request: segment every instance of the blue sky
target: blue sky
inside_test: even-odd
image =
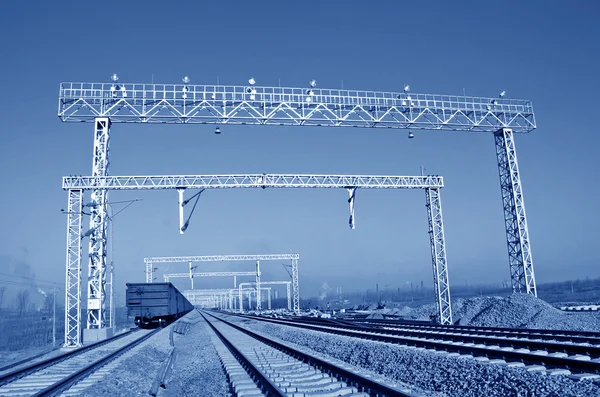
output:
[[[109,82],[113,72],[124,82],[178,83],[185,74],[198,84],[243,84],[252,76],[261,85],[305,86],[313,77],[322,88],[344,88],[393,91],[410,84],[413,92],[494,96],[505,89],[508,97],[533,100],[538,127],[533,133],[516,137],[537,282],[599,275],[596,251],[598,214],[593,208],[598,191],[598,134],[596,122],[599,60],[599,3],[590,0],[567,3],[558,1],[458,2],[263,1],[259,2],[103,2],[99,4],[70,1],[35,3],[5,1],[0,12],[0,47],[3,94],[0,98],[0,173],[3,183],[0,196],[0,266],[3,272],[60,282],[64,281],[66,218],[59,211],[66,206],[66,194],[60,187],[62,175],[91,174],[92,124],[62,124],[56,115],[60,81]],[[186,235],[178,235],[176,192],[113,193],[110,201],[143,198],[116,217],[114,246],[118,289],[127,281],[144,280],[144,256],[299,252],[301,295],[312,295],[323,282],[349,290],[373,288],[375,283],[397,288],[409,282],[431,284],[431,269],[423,191],[358,191],[356,202],[356,231],[347,228],[347,193],[342,190],[266,190],[205,191]],[[498,283],[509,276],[499,184],[492,135],[425,131],[408,141],[406,131],[228,126],[219,137],[213,134],[214,126],[114,125],[112,131],[111,174],[312,173],[418,175],[420,165],[446,178],[442,198],[451,283]],[[271,279],[282,279],[286,276],[279,263],[263,266]],[[231,281],[206,281],[205,286],[223,287]],[[185,271],[186,265],[173,265],[160,271]],[[205,270],[225,269],[226,265],[206,265]]]

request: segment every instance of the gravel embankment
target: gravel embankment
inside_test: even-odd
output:
[[[352,339],[342,336],[325,334],[317,331],[305,330],[286,326],[241,319],[237,321],[248,328],[273,338],[307,347],[316,352],[328,355],[353,365],[374,371],[384,376],[397,381],[412,385],[416,388],[442,393],[449,397],[476,397],[485,396],[489,397],[526,396],[600,396],[600,387],[596,383],[589,381],[576,381],[564,376],[554,376],[531,373],[523,369],[506,367],[494,364],[482,364],[472,359],[448,357],[440,354],[397,346],[385,343]]]
[[[466,299],[456,299],[452,300],[453,319],[456,324],[474,326],[505,327],[551,329],[585,331],[600,331],[600,313],[588,312],[565,312],[558,309],[544,301],[533,296],[524,294],[514,294],[506,298],[498,297],[478,297]],[[428,304],[415,308],[405,307],[401,308],[376,310],[372,312],[371,318],[377,318],[382,314],[404,315],[407,319],[424,320],[429,320],[431,315],[435,314],[435,304]]]
[[[167,358],[170,348],[169,336],[170,328],[167,327],[118,358],[119,362],[118,366],[109,375],[104,377],[100,381],[84,390],[78,395],[87,397],[106,396],[147,396],[154,380],[157,376],[163,363]],[[185,318],[191,314],[187,314]]]
[[[188,396],[219,397],[228,395],[229,387],[224,369],[222,367],[210,336],[212,331],[198,312],[194,311],[186,317],[186,321],[194,323],[186,335],[175,335],[176,358],[174,368],[166,383],[168,395],[175,396]]]

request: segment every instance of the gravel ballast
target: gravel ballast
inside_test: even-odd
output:
[[[412,349],[386,343],[353,339],[347,337],[291,327],[237,318],[233,320],[244,326],[273,338],[307,347],[318,353],[322,353],[356,366],[372,370],[388,378],[415,386],[416,388],[438,392],[450,397],[509,396],[600,396],[600,386],[588,380],[576,381],[564,376],[555,376],[532,373],[520,368],[511,368],[495,364],[484,364],[468,358],[447,357],[443,355],[427,351]]]
[[[186,335],[174,335],[174,342],[177,354],[174,367],[171,374],[167,379],[166,383],[168,396],[198,396],[215,397],[228,395],[229,387],[225,372],[222,366],[210,336],[213,332],[208,326],[205,320],[194,310],[185,319],[192,324]]]
[[[169,337],[169,328],[165,328],[118,358],[119,363],[112,372],[93,385],[82,391],[78,396],[118,396],[122,395],[133,396],[147,396],[155,377],[158,375],[162,364],[165,361],[170,350]]]

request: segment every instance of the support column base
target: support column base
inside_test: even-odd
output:
[[[102,328],[98,329],[83,329],[83,344],[91,343],[104,340],[109,338],[114,335],[114,328]]]

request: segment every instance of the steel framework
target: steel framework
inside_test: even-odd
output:
[[[254,284],[255,286],[253,290],[263,289],[263,285],[286,285],[287,302],[288,310],[291,310],[291,304],[290,300],[291,296],[290,291],[290,281],[263,281],[260,283],[244,282],[238,284],[239,311],[243,313],[242,296],[243,286],[251,286]],[[257,302],[257,310],[261,310],[259,305]]]
[[[235,276],[256,276],[257,272],[195,272],[191,275],[194,277],[214,277]],[[189,278],[190,275],[187,273],[172,273],[170,274],[164,274],[163,277],[164,281],[168,283],[171,278]]]
[[[511,277],[513,291],[520,293],[537,294],[526,215],[523,195],[513,134],[510,129],[505,128],[495,133],[496,150],[502,196]]]
[[[112,83],[83,83],[66,82],[60,84],[58,115],[63,122],[91,122],[95,124],[92,176],[104,176],[108,174],[109,162],[109,131],[111,123],[163,123],[186,124],[194,123],[305,126],[370,127],[422,130],[475,131],[495,134],[505,216],[512,286],[514,291],[536,294],[535,283],[521,184],[512,134],[531,132],[537,127],[531,101],[505,98],[503,94],[498,98],[455,96],[410,93],[407,86],[403,92],[382,92],[328,89],[310,88],[260,87],[249,81],[250,86],[190,85],[186,77],[184,84],[120,84],[115,74]],[[87,328],[104,327],[106,267],[106,195],[99,187],[93,191],[89,252],[88,305]],[[114,180],[114,188],[119,189],[119,184],[138,183],[140,188],[161,188],[173,182],[172,177],[159,177],[168,179],[153,180],[144,177],[132,181]],[[266,175],[264,180],[251,176],[252,181],[237,187],[253,187],[261,182],[267,188]],[[205,182],[189,180],[183,176],[183,184],[201,188]],[[354,228],[353,197],[350,189],[350,227]],[[301,187],[317,187],[300,180]],[[274,181],[269,181],[270,188],[282,186]],[[347,187],[366,187],[348,183]],[[66,336],[65,344],[74,344]],[[67,259],[67,278],[69,278],[69,263]],[[96,184],[97,180],[84,181]]]
[[[406,92],[381,92],[333,89],[242,86],[171,84],[144,84],[86,83],[66,82],[60,84],[58,115],[65,122],[90,122],[99,117],[108,117],[114,123],[202,123],[295,126],[332,126],[402,128],[437,130],[494,132],[502,128],[511,128],[516,132],[529,132],[536,128],[532,104],[529,100],[423,94],[414,94]]]
[[[66,275],[65,330],[65,336],[64,347],[77,347],[81,346],[81,324],[80,320],[81,310],[81,246],[82,224],[82,210],[83,190],[69,190],[67,212],[67,268]]]
[[[184,291],[184,296],[194,305],[202,306],[204,302],[208,302],[220,308],[224,308],[234,310],[234,303],[233,294],[237,289],[235,289],[216,289],[194,290],[188,290]],[[272,288],[268,287],[261,287],[260,291],[267,291],[268,295],[267,294],[268,300],[267,301],[269,311],[271,308],[271,292]],[[256,293],[256,288],[250,289],[242,289],[242,292],[248,292],[250,299],[250,293]],[[283,282],[288,284],[288,311],[289,309],[289,282]],[[225,301],[224,297],[228,297],[228,301]]]
[[[367,176],[345,175],[301,175],[265,174],[250,174],[248,175],[162,176],[107,176],[103,177],[77,176],[63,177],[63,189],[70,190],[102,189],[107,190],[173,189],[192,188],[264,188],[269,187],[286,188],[333,188],[408,189],[441,189],[443,185],[443,178],[439,176]],[[297,259],[292,259],[292,276],[294,312],[299,313],[299,296]],[[434,268],[435,279],[439,280],[440,274],[445,275],[444,279],[439,283],[447,283],[447,265],[445,259]],[[437,295],[438,306],[443,308],[450,303],[448,288],[446,296]],[[147,258],[147,275],[152,281],[152,268],[153,258]],[[194,257],[177,257],[183,258],[182,262],[192,262]],[[437,320],[442,321],[446,317],[442,317]],[[440,244],[445,244],[442,238]],[[439,198],[439,191],[435,197]],[[441,310],[446,313],[446,308]],[[451,322],[451,317],[446,320]],[[252,260],[262,260],[256,258]]]
[[[88,272],[89,276],[87,284],[88,295],[87,304],[87,328],[104,328],[106,319],[105,312],[106,307],[107,237],[107,190],[93,189],[91,193],[89,243]],[[109,167],[110,122],[109,118],[104,117],[95,119],[92,177],[107,176]]]
[[[439,176],[375,176],[353,175],[318,175],[296,174],[240,174],[236,175],[198,175],[176,176],[111,176],[103,177],[73,176],[63,177],[62,189],[88,189],[131,190],[182,189],[233,188],[373,188],[392,189],[396,188],[411,189],[418,189],[443,187],[443,178]]]
[[[432,260],[434,287],[438,299],[436,301],[436,315],[441,324],[452,324],[452,313],[450,301],[450,289],[447,266],[442,211],[440,193],[439,189],[426,189],[426,204],[428,215],[430,241]]]
[[[152,282],[153,274],[154,264],[159,263],[179,263],[184,262],[188,263],[203,262],[241,261],[273,261],[290,260],[292,270],[291,274],[293,294],[293,308],[295,313],[299,313],[300,309],[299,300],[299,275],[298,270],[299,254],[292,253],[290,254],[273,254],[251,255],[223,255],[201,256],[188,256],[166,257],[155,257],[143,258],[146,265],[146,282]],[[251,272],[252,275],[258,275],[258,268],[256,272]],[[288,299],[290,299],[290,295],[288,290]]]

